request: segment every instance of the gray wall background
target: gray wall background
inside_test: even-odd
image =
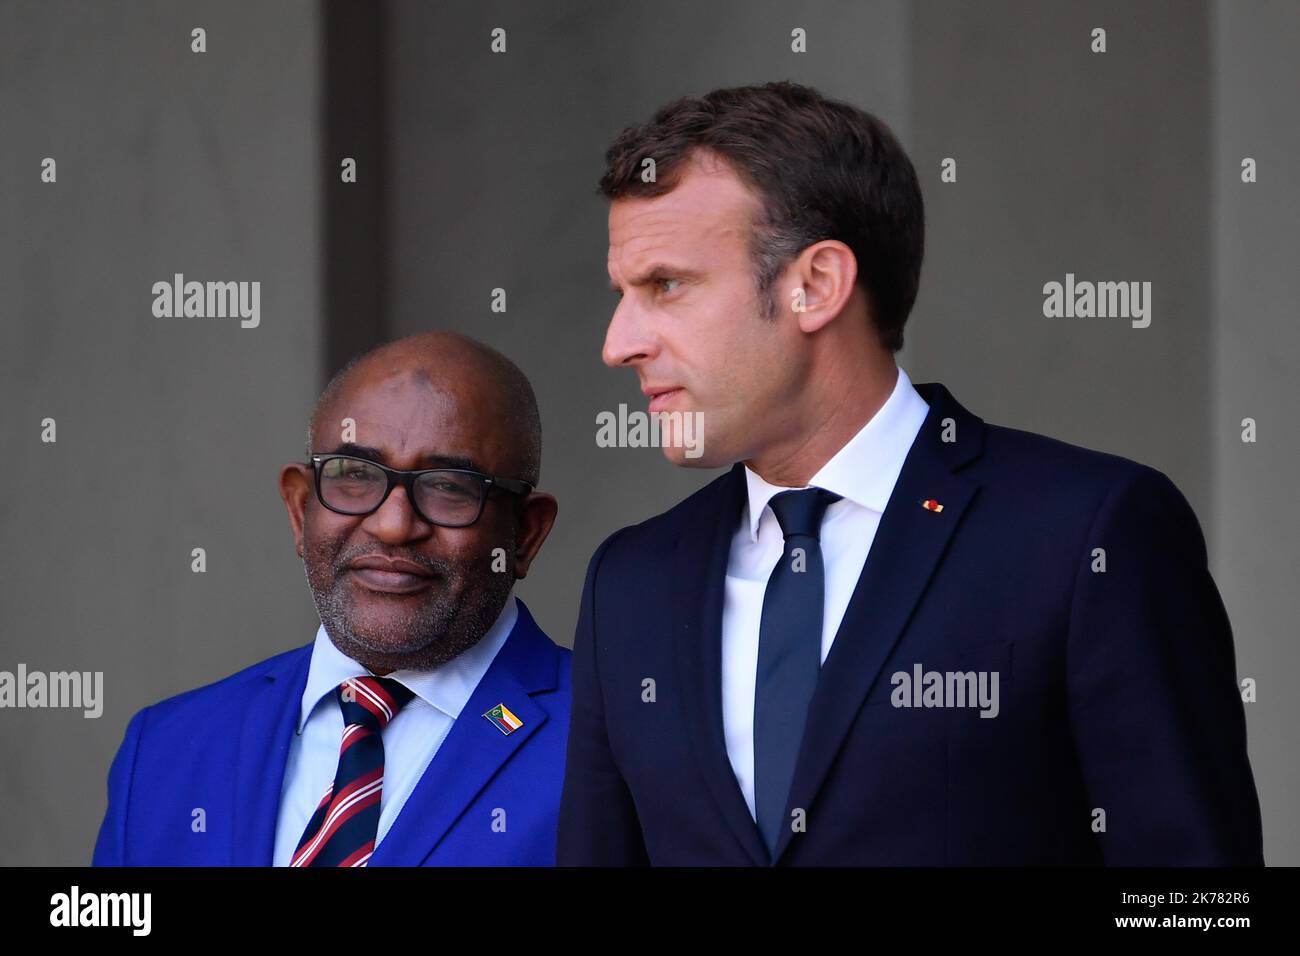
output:
[[[1213,55],[1211,168],[1216,188],[1211,192],[1212,362],[1209,390],[1214,402],[1206,428],[1212,461],[1210,507],[1202,512],[1214,571],[1236,634],[1239,674],[1257,679],[1259,699],[1247,707],[1251,756],[1263,814],[1266,861],[1300,865],[1300,832],[1293,817],[1300,795],[1300,708],[1294,690],[1300,659],[1297,641],[1297,584],[1300,580],[1300,535],[1291,497],[1300,463],[1296,389],[1300,378],[1296,294],[1292,287],[1300,255],[1300,125],[1295,120],[1300,71],[1294,51],[1300,48],[1300,5],[1274,0],[1266,3],[1215,3],[1211,9]],[[1252,187],[1239,182],[1241,157],[1253,156],[1266,171]],[[1258,443],[1241,443],[1241,422],[1248,416],[1258,422]]]
[[[9,454],[0,493],[0,670],[103,671],[105,704],[99,720],[71,710],[0,710],[0,859],[11,864],[87,864],[104,810],[106,771],[132,713],[152,702],[212,681],[312,638],[316,618],[275,485],[280,464],[301,456],[305,423],[322,380],[317,176],[318,10],[316,3],[5,3],[0,6],[0,350],[0,436]],[[178,272],[197,280],[261,281],[261,324],[244,330],[237,319],[155,319],[151,286]],[[208,54],[190,53],[190,30],[199,24],[208,30]],[[47,156],[57,160],[58,184],[40,183],[40,163]],[[40,442],[40,421],[56,419],[57,443]],[[207,572],[191,572],[191,549],[206,549]]]
[[[343,262],[321,256],[327,200],[322,124],[339,119],[322,100],[326,4],[28,3],[0,2],[0,128],[7,132],[0,197],[0,428],[13,455],[0,498],[0,669],[104,670],[107,702],[100,721],[63,711],[1,711],[0,850],[11,863],[84,863],[103,811],[104,775],[128,717],[138,708],[309,640],[316,621],[274,486],[278,465],[299,455],[305,418],[341,338],[382,340],[437,326],[467,332],[509,353],[535,382],[545,426],[543,485],[560,497],[560,521],[520,593],[555,640],[569,645],[586,559],[610,531],[663,510],[717,474],[671,468],[654,449],[596,449],[595,413],[644,404],[633,374],[605,369],[598,356],[614,298],[605,288],[605,204],[593,194],[607,140],[672,97],[725,85],[791,77],[858,104],[889,122],[913,156],[927,201],[927,262],[901,362],[915,381],[943,381],[976,415],[1141,460],[1170,474],[1198,511],[1236,638],[1240,675],[1258,678],[1261,698],[1247,709],[1269,863],[1300,863],[1300,834],[1287,814],[1297,799],[1294,598],[1299,549],[1286,493],[1295,476],[1296,309],[1286,288],[1298,251],[1295,108],[1300,7],[1284,2],[1032,3],[905,2],[577,4],[382,3],[381,111],[384,142],[360,174],[381,179],[378,264],[356,266],[384,307],[339,330],[339,306],[321,293]],[[243,331],[235,320],[153,319],[149,286],[178,270],[195,279],[263,280],[262,327]],[[1153,324],[1042,318],[1042,285],[1069,272],[1081,279],[1152,281]],[[1248,154],[1260,162],[1260,183],[1242,185],[1237,165]],[[41,157],[59,159],[58,186],[38,182]],[[189,53],[189,29],[207,26],[209,53]],[[1107,28],[1109,53],[1088,52],[1092,27]],[[57,418],[59,443],[40,444],[39,421]],[[1259,443],[1240,443],[1240,418],[1259,421]],[[489,53],[489,30],[507,28],[508,53]],[[190,548],[207,548],[208,573],[190,573]],[[792,27],[808,30],[808,53],[789,51]],[[942,158],[958,160],[958,182],[939,182]],[[507,289],[508,312],[490,311],[492,288]]]

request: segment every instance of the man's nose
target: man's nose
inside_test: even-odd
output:
[[[658,350],[658,344],[644,313],[636,304],[631,295],[625,295],[620,301],[611,318],[602,350],[602,360],[608,367],[615,368],[627,365],[635,366],[654,357]]]
[[[432,527],[416,513],[404,487],[398,486],[393,488],[387,498],[376,511],[365,517],[363,528],[376,538],[389,544],[399,544],[413,539],[427,537]]]

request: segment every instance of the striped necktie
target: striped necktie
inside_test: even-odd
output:
[[[334,691],[344,717],[344,728],[335,778],[310,819],[289,866],[296,866],[364,867],[374,852],[380,812],[384,759],[381,731],[414,695],[405,686],[390,678],[367,676],[346,680]]]

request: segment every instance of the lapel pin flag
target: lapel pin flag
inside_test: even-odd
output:
[[[939,513],[943,511],[944,506],[933,499],[926,499],[921,502],[922,507],[931,512]]]
[[[508,735],[523,726],[523,722],[502,703],[500,703],[482,715],[500,730],[503,735]]]

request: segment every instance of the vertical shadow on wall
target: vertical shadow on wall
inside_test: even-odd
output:
[[[350,0],[323,0],[322,197],[324,241],[323,246],[324,374],[326,380],[351,357],[384,340],[386,323],[385,172],[387,121],[385,72],[383,58],[387,3]],[[344,182],[341,177],[344,158],[356,160],[356,182]]]

